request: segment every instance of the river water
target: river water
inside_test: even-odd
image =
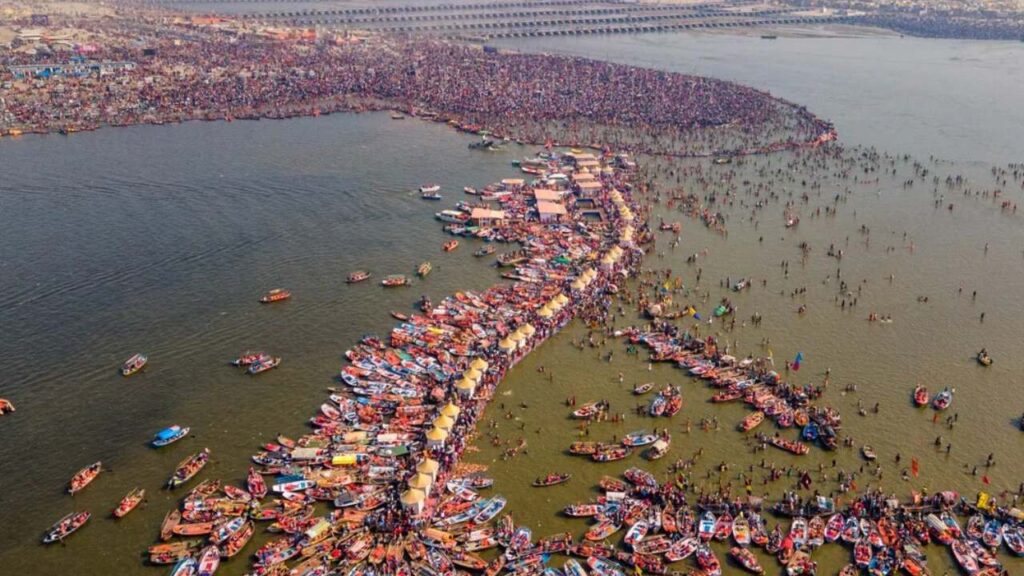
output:
[[[443,184],[446,205],[462,196],[458,190],[516,174],[509,161],[533,152],[514,145],[494,154],[468,151],[469,139],[440,126],[368,113],[271,122],[201,123],[0,141],[0,267],[0,321],[7,365],[0,394],[17,402],[18,412],[0,419],[0,564],[13,573],[154,574],[138,558],[179,496],[159,489],[178,460],[201,447],[211,447],[214,461],[202,476],[241,479],[252,451],[279,432],[299,436],[338,368],[343,350],[365,332],[386,333],[391,309],[408,310],[422,292],[433,297],[494,283],[496,272],[471,256],[472,244],[443,255],[437,204],[422,202],[412,190],[427,181]],[[683,222],[680,247],[671,251],[665,234],[646,266],[675,269],[693,287],[696,273],[683,259],[697,251],[709,308],[724,294],[719,278],[749,276],[768,284],[734,296],[742,318],[756,311],[765,317],[761,328],[741,327],[725,336],[742,352],[764,354],[763,337],[779,360],[803,351],[806,360],[797,382],[820,382],[824,369],[832,368],[832,384],[823,401],[843,411],[846,433],[875,447],[886,470],[880,486],[903,496],[912,489],[1015,490],[1024,476],[1024,437],[1013,425],[1023,408],[1018,377],[1024,367],[1019,337],[1024,315],[1016,290],[1024,283],[1024,231],[1019,216],[1001,213],[991,200],[952,198],[957,210],[933,209],[931,187],[901,188],[911,165],[898,162],[897,173],[863,183],[822,178],[822,199],[849,188],[849,199],[834,218],[805,217],[796,229],[784,230],[780,203],[758,213],[756,230],[740,206],[722,208],[730,218],[727,238],[662,207],[660,215]],[[523,49],[569,52],[722,77],[769,90],[835,121],[843,142],[950,160],[929,168],[986,182],[988,164],[1024,159],[1012,129],[1024,123],[1014,95],[1021,93],[1024,46],[901,39],[778,39],[674,35],[529,42]],[[575,324],[513,370],[490,411],[502,439],[527,438],[528,454],[504,462],[486,441],[470,460],[489,464],[516,518],[543,534],[569,529],[580,535],[586,524],[557,516],[563,504],[592,498],[598,478],[643,463],[639,458],[597,466],[564,455],[577,433],[563,400],[607,398],[618,411],[632,409],[634,381],[682,384],[686,406],[673,420],[595,425],[590,439],[609,439],[635,429],[669,426],[675,438],[670,456],[650,467],[657,472],[703,448],[694,477],[725,460],[734,466],[720,481],[763,459],[815,469],[820,462],[855,471],[861,462],[853,449],[796,457],[749,451],[734,427],[745,412],[740,406],[709,406],[709,391],[672,368],[628,357],[620,343],[580,351],[570,345],[586,331]],[[907,395],[915,383],[957,387],[952,431],[910,406]],[[373,283],[345,286],[347,272],[411,273],[422,260],[433,260],[435,273],[412,288],[386,291]],[[37,538],[53,520],[73,509],[90,509],[95,518],[63,547],[42,548]],[[281,368],[253,379],[235,372],[225,362],[250,347],[284,356]],[[865,281],[857,309],[834,306],[836,261],[823,255],[829,242],[846,248],[841,277],[852,283]],[[74,499],[62,492],[71,473],[100,458],[111,470]],[[138,484],[149,491],[149,505],[117,523],[106,517],[121,496]],[[194,437],[159,452],[145,445],[155,431],[174,422],[193,427]],[[780,169],[787,155],[716,169],[756,181],[759,169]],[[139,350],[151,355],[146,372],[126,380],[115,373],[120,361]],[[571,483],[542,491],[527,486],[534,477],[555,470],[574,472]],[[921,460],[922,477],[904,483],[892,461],[896,453]],[[829,574],[848,559],[848,551],[833,545],[814,554]],[[255,301],[264,290],[289,287],[296,297],[281,305],[261,306]],[[991,452],[997,457],[988,488],[968,472]],[[990,369],[981,369],[970,358],[983,345],[998,359]],[[775,177],[772,184],[782,196],[801,191],[800,182]],[[932,547],[932,571],[949,569],[945,551]],[[698,420],[713,415],[723,424],[718,432],[700,432]],[[881,404],[879,414],[857,415],[856,401]],[[893,315],[891,325],[865,322],[868,311]],[[954,445],[949,456],[931,446],[939,434]],[[247,561],[228,562],[226,574],[243,574]],[[814,248],[801,266],[799,241]],[[763,489],[775,495],[786,487],[781,481]],[[807,294],[792,299],[788,292],[806,285]],[[857,393],[842,394],[844,384],[857,384]],[[857,231],[870,226],[871,244]],[[778,264],[792,261],[787,279]],[[1020,202],[1019,187],[1005,196]]]

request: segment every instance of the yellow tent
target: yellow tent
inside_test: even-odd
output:
[[[487,361],[480,357],[476,357],[469,366],[473,369],[481,371],[481,372],[486,371],[489,365],[488,365]]]
[[[440,412],[445,415],[451,418],[457,418],[461,411],[460,408],[453,403],[449,403],[444,407],[442,408]]]

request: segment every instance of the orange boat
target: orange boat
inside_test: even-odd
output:
[[[459,244],[458,240],[453,239],[444,243],[443,250],[447,252],[451,252],[457,248]]]
[[[204,535],[209,534],[213,531],[214,523],[212,522],[198,522],[196,523],[179,523],[172,528],[172,532],[177,535],[188,536]]]
[[[289,299],[291,295],[290,291],[278,288],[270,291],[260,298],[260,303],[273,303]]]
[[[145,490],[140,488],[135,488],[121,500],[118,506],[114,509],[113,514],[116,518],[121,518],[133,510],[141,503],[145,496]]]
[[[174,533],[174,529],[181,521],[181,512],[177,509],[172,509],[165,517],[162,523],[160,533],[160,540],[167,541],[171,539]]]
[[[68,492],[73,495],[86,487],[97,477],[101,470],[101,462],[98,461],[84,468],[75,474],[70,480],[69,485]]]

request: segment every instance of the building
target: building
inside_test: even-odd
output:
[[[546,222],[563,221],[567,215],[567,211],[564,205],[558,203],[545,201],[538,201],[537,206],[538,215],[541,222]]]

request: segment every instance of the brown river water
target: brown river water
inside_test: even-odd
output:
[[[468,151],[469,139],[440,126],[373,114],[283,121],[137,128],[0,142],[0,270],[2,348],[8,361],[0,391],[19,411],[0,420],[0,574],[156,574],[167,570],[145,567],[139,555],[155,538],[161,518],[180,496],[159,489],[181,457],[210,446],[214,461],[201,476],[241,480],[252,452],[279,432],[298,436],[341,365],[341,353],[364,333],[384,334],[392,324],[388,310],[408,310],[423,292],[435,300],[458,289],[482,288],[497,280],[496,272],[471,255],[472,243],[449,255],[440,251],[444,236],[432,213],[462,197],[461,189],[517,174],[509,162],[535,151],[514,145],[494,154]],[[758,63],[756,38],[725,42],[719,37],[664,36],[660,39],[613,38],[591,55],[650,65],[663,50],[668,67],[727,77],[778,93],[836,121],[842,141],[915,156],[930,170],[929,179],[904,190],[913,166],[897,160],[894,174],[865,176],[866,183],[790,168],[791,154],[721,166],[702,161],[703,173],[765,183],[779,197],[754,214],[742,187],[732,206],[720,207],[728,219],[728,237],[659,204],[654,216],[682,222],[679,248],[664,231],[644,267],[674,270],[692,292],[675,296],[706,313],[726,294],[739,306],[737,328],[723,335],[741,355],[772,352],[779,363],[802,351],[804,367],[790,377],[800,383],[820,383],[827,368],[832,381],[822,401],[843,411],[845,433],[876,448],[883,470],[882,480],[858,479],[904,497],[911,489],[1014,492],[1024,477],[1024,435],[1014,426],[1024,407],[1021,391],[1024,264],[1024,215],[1004,214],[992,200],[943,191],[955,210],[935,209],[930,175],[964,174],[976,188],[992,188],[989,166],[1024,159],[1021,143],[1007,135],[1021,111],[1004,89],[1021,83],[1019,48],[996,44],[935,42],[906,53],[884,78],[871,76],[871,56],[888,52],[884,39],[861,39],[844,49],[783,50]],[[587,332],[575,323],[513,369],[488,412],[502,440],[526,438],[529,452],[507,461],[483,438],[469,461],[488,464],[514,516],[540,535],[568,530],[581,535],[588,524],[558,515],[563,505],[592,498],[599,478],[641,464],[660,474],[674,461],[704,449],[692,472],[695,481],[714,488],[764,457],[781,465],[858,469],[863,461],[853,448],[794,457],[774,451],[753,453],[734,427],[747,411],[740,405],[710,405],[708,389],[676,369],[629,356],[619,340],[581,351],[571,344]],[[590,440],[609,439],[640,428],[669,427],[674,439],[669,456],[651,465],[638,457],[600,466],[565,454],[578,433],[564,399],[609,400],[616,411],[631,412],[634,382],[681,384],[685,408],[671,420],[628,419],[592,426]],[[435,273],[410,289],[386,291],[371,283],[346,287],[346,273],[362,267],[376,274],[411,273],[422,260],[433,260]],[[908,395],[917,381],[931,388],[956,387],[954,429],[933,423],[931,409],[913,409]],[[38,539],[53,520],[74,509],[90,509],[94,519],[63,546],[41,547]],[[248,348],[263,348],[285,357],[279,370],[249,379],[225,364]],[[110,470],[74,499],[62,492],[71,473],[100,458]],[[153,433],[173,423],[192,426],[193,437],[159,452],[146,446]],[[146,487],[149,503],[117,523],[107,513],[133,486]],[[149,353],[151,364],[143,374],[124,380],[115,371],[120,362],[137,350]],[[848,283],[862,286],[856,308],[836,306],[837,266]],[[827,546],[814,554],[826,574],[850,560],[847,548]],[[927,90],[965,68],[978,75],[941,99]],[[261,292],[278,285],[293,290],[294,300],[271,308],[255,303]],[[553,470],[575,474],[566,485],[540,490],[528,486],[532,479]],[[797,228],[783,227],[783,203],[807,191]],[[427,181],[443,184],[444,202],[424,203],[411,191]],[[662,184],[704,195],[692,178],[678,181],[661,166]],[[954,571],[946,550],[930,547],[932,572]],[[724,278],[753,277],[755,288],[736,294],[719,285]],[[811,217],[838,192],[845,197],[835,217]],[[898,473],[914,456],[921,462],[921,477],[904,482]],[[997,361],[985,370],[972,360],[983,345]],[[248,565],[241,557],[222,566],[224,574],[242,574]],[[586,45],[535,44],[531,49],[585,51]],[[776,495],[790,487],[785,479],[756,490]],[[699,420],[716,416],[720,430],[701,432]],[[841,262],[824,255],[830,242],[846,252]],[[902,105],[884,97],[898,78]],[[953,445],[949,455],[932,447],[937,435]],[[867,322],[869,311],[892,316],[892,323]],[[723,476],[706,473],[724,460],[733,468]],[[859,103],[847,93],[853,83],[869,96]],[[619,327],[640,322],[629,310],[616,321]],[[755,311],[764,317],[759,327],[741,325]],[[1003,197],[1020,202],[1019,180]],[[812,250],[803,263],[797,245],[805,240]],[[820,192],[800,186],[802,178],[820,182]],[[880,412],[858,416],[857,401]],[[815,488],[828,492],[836,487],[815,477]],[[1024,567],[1003,555],[1012,574]],[[817,77],[838,78],[831,85],[810,82]],[[989,452],[997,465],[982,467]],[[790,261],[788,279],[779,264]]]

